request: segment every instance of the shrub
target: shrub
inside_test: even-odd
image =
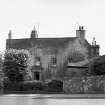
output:
[[[44,83],[40,82],[32,81],[29,81],[21,83],[19,85],[19,90],[22,91],[32,91],[36,92],[39,91],[43,91]]]
[[[12,83],[8,78],[4,78],[3,84],[4,92],[9,91],[18,91],[19,90],[18,83]]]
[[[47,83],[48,87],[48,92],[62,92],[63,88],[63,82],[58,80],[52,80],[52,81]]]
[[[90,74],[93,75],[105,75],[105,55],[101,56],[95,59],[90,65],[90,70],[91,68]]]

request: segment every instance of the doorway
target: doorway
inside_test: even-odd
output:
[[[34,80],[40,80],[40,73],[36,71],[35,73],[34,71]]]

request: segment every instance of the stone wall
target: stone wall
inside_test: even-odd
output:
[[[68,43],[68,45],[63,49],[57,49],[57,53],[55,50],[55,49],[48,47],[50,48],[41,48],[33,49],[33,50],[31,49],[33,53],[33,56],[37,56],[35,55],[40,56],[41,60],[41,65],[43,69],[43,75],[44,79],[47,79],[48,77],[47,75],[51,75],[49,77],[51,78],[53,77],[58,78],[62,77],[64,73],[63,73],[65,64],[65,62],[67,66],[68,58],[71,57],[73,61],[73,62],[77,62],[82,60],[87,59],[88,55],[87,53],[88,51],[87,47],[84,45],[85,41],[81,41],[83,42],[81,44],[79,39],[76,39],[75,41]],[[56,56],[57,60],[57,63],[56,68],[50,68],[51,57],[54,57],[52,56]],[[34,60],[35,57],[33,57]],[[49,70],[49,74],[48,73]]]
[[[63,89],[64,93],[75,93],[73,94],[82,93],[105,93],[105,76],[91,76],[89,77],[75,77],[71,79],[67,80],[64,80],[63,83]]]

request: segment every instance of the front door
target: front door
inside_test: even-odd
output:
[[[34,80],[40,80],[40,72],[34,72]]]

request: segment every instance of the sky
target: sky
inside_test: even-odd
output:
[[[78,29],[79,25],[82,26],[84,26],[84,28],[86,31],[86,39],[91,43],[94,36],[96,39],[98,45],[99,43],[100,47],[100,51],[101,55],[105,54],[105,0],[0,0],[0,43],[0,50],[2,53],[5,49],[6,39],[8,38],[8,34],[9,30],[12,30],[12,38],[16,39],[19,38],[29,38],[30,36],[30,34],[34,26],[35,26],[37,31],[38,31],[38,37],[75,37],[76,35],[76,29]]]

